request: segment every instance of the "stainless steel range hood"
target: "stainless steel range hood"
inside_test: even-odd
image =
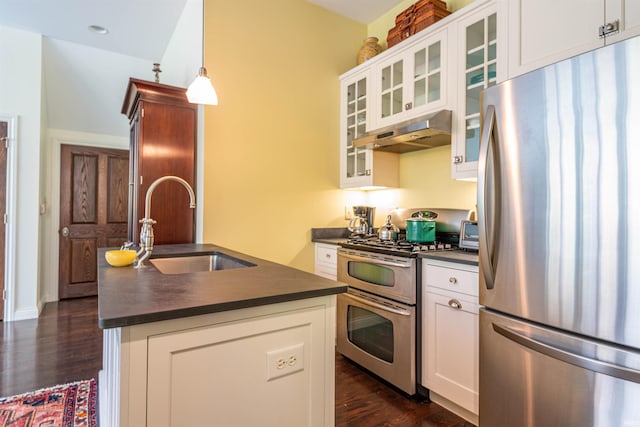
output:
[[[389,152],[402,153],[420,150],[446,145],[451,143],[451,110],[442,110],[435,113],[416,118],[387,127],[375,130],[367,133],[353,141],[354,147],[363,147],[376,150]]]

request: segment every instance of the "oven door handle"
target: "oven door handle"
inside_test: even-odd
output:
[[[375,299],[362,296],[355,295],[351,293],[347,293],[346,295],[351,298],[357,301],[362,303],[385,311],[404,316],[410,316],[411,312],[396,306],[392,306],[379,303]]]
[[[410,268],[411,266],[410,262],[405,263],[399,262],[394,262],[381,259],[377,258],[372,258],[353,255],[349,254],[341,253],[339,254],[345,258],[345,259],[355,261],[359,261],[373,263],[380,265],[403,268]]]

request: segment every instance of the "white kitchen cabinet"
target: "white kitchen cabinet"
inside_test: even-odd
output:
[[[509,44],[509,78],[579,54],[612,43],[640,34],[640,2],[636,0],[568,0],[559,2],[551,0],[499,0],[508,5]],[[601,28],[610,24],[619,29],[601,38]]]
[[[324,243],[315,243],[315,274],[329,279],[336,280],[337,276],[337,252],[338,246]]]
[[[332,295],[257,307],[117,328],[105,329],[103,368],[100,374],[100,415],[104,425],[125,427],[152,426],[156,427],[208,425],[312,426],[333,426],[335,421],[334,362],[336,296]]]
[[[340,188],[349,188],[397,187],[399,183],[399,159],[398,154],[374,151],[363,148],[354,147],[353,140],[363,135],[370,127],[371,106],[370,91],[371,80],[369,67],[360,67],[341,76],[340,137]]]
[[[376,63],[372,73],[373,82],[372,89],[372,129],[376,129],[394,124],[444,107],[447,103],[448,96],[447,81],[449,66],[448,27],[445,27],[422,38],[383,60]]]
[[[434,401],[477,425],[479,379],[478,355],[479,349],[478,320],[479,315],[478,294],[478,266],[423,259],[423,283],[422,303],[425,311],[422,320],[423,339],[422,343],[423,367],[421,384],[430,390],[430,397]]]
[[[498,25],[498,16],[504,12],[494,1],[457,21],[457,53],[458,57],[456,79],[458,83],[457,101],[453,123],[454,131],[452,138],[452,179],[477,179],[477,172],[479,153],[481,113],[481,94],[484,89],[506,79],[506,66],[507,46],[504,41],[505,27]]]

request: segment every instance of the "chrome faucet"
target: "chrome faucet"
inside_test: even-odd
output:
[[[151,196],[156,187],[161,183],[168,180],[173,180],[182,184],[188,192],[190,197],[190,203],[189,207],[192,209],[196,207],[194,191],[187,181],[177,176],[164,176],[154,181],[150,186],[147,191],[145,199],[145,217],[139,221],[142,225],[140,236],[140,248],[136,254],[137,262],[134,268],[139,268],[143,267],[143,262],[150,257],[153,250],[154,241],[153,224],[157,223],[156,221],[150,218],[151,204]]]

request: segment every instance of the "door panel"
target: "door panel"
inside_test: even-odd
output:
[[[615,375],[611,367],[618,367],[629,372],[640,372],[640,354],[621,347],[591,340],[585,340],[578,336],[564,333],[480,309],[480,405],[479,420],[482,427],[505,426],[543,426],[547,427],[582,426],[633,426],[640,418],[640,384],[578,366],[578,364],[591,365],[597,370],[605,369]],[[502,334],[500,330],[514,332],[514,339]],[[543,345],[526,345],[529,338],[533,342]],[[571,358],[571,354],[579,354],[580,358]],[[554,355],[564,358],[570,362],[557,359]]]
[[[59,299],[97,295],[97,250],[102,247],[117,247],[127,240],[129,152],[125,150],[104,149],[89,147],[62,145],[61,150],[60,248],[59,261]]]

